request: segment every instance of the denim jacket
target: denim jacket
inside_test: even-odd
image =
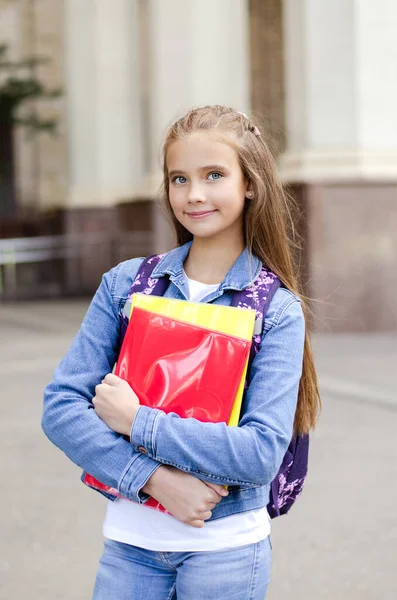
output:
[[[130,442],[112,430],[95,414],[91,401],[95,393],[95,386],[112,370],[117,357],[120,326],[120,314],[142,259],[136,258],[121,263],[104,275],[69,351],[57,367],[53,379],[45,391],[42,427],[49,439],[75,463],[106,485],[116,488],[122,496],[141,504],[149,498],[141,491],[150,477],[161,464],[171,465],[202,480],[229,486],[229,496],[221,500],[213,510],[212,519],[263,507],[268,504],[270,484],[277,473],[291,439],[302,365],[305,324],[300,300],[286,288],[279,288],[271,302],[264,323],[261,347],[251,366],[239,426],[230,427],[223,423],[203,423],[191,418],[183,418],[144,406],[139,408],[131,430]],[[244,290],[259,275],[261,262],[246,249],[238,258],[216,291],[210,293],[203,301],[230,306],[233,290]],[[166,254],[152,272],[155,278],[169,276],[170,282],[165,297],[187,299],[188,291],[183,269],[190,247],[189,243]]]

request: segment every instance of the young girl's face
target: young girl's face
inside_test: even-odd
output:
[[[169,197],[171,206],[177,220],[195,237],[211,238],[220,236],[230,238],[230,242],[242,240],[243,224],[243,213],[247,187],[235,150],[227,144],[221,141],[215,132],[204,131],[193,133],[172,143],[168,149],[166,159],[169,176]]]

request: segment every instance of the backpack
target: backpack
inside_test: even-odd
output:
[[[291,507],[301,494],[307,473],[308,467],[309,435],[294,435],[287,450],[277,475],[271,483],[269,501],[267,508],[270,517],[274,518],[288,512]],[[249,358],[248,373],[252,362],[260,348],[264,319],[271,301],[275,293],[280,286],[280,281],[276,275],[262,266],[259,275],[252,285],[244,290],[233,292],[231,306],[247,309],[256,309],[256,316],[253,339]],[[137,292],[150,295],[163,296],[169,284],[169,280],[166,276],[156,279],[151,277],[153,270],[165,254],[150,256],[144,259],[129,292],[127,300],[121,315],[120,348],[127,329],[132,294]],[[247,380],[244,386],[248,387]]]

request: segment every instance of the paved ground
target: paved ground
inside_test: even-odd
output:
[[[273,523],[273,578],[268,596],[269,600],[394,600],[397,596],[397,460],[396,442],[397,434],[397,340],[391,336],[329,336],[315,337],[314,344],[323,395],[323,415],[312,442],[310,476],[303,496],[291,515]],[[79,482],[79,470],[48,442],[40,429],[42,390],[51,377],[53,369],[68,347],[86,308],[86,301],[72,301],[0,306],[1,335],[0,468],[4,483],[0,503],[1,552],[0,559],[0,599],[5,600],[89,600],[102,544],[101,524],[106,502]]]

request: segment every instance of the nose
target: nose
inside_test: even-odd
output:
[[[187,199],[190,204],[202,203],[206,203],[206,198],[204,192],[204,191],[201,186],[197,183],[191,183],[189,187]]]

